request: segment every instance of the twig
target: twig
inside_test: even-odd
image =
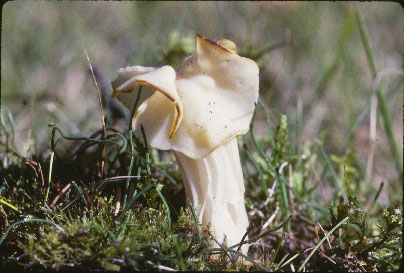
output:
[[[22,160],[27,163],[33,166],[35,166],[36,170],[40,173],[41,178],[42,190],[41,188],[43,194],[43,189],[45,185],[43,173],[41,166],[41,164],[40,163],[35,161],[31,159],[29,159],[22,157]]]
[[[279,267],[275,268],[276,271],[280,269],[288,264],[293,260],[298,257],[301,253],[302,253],[304,252],[300,252],[296,254],[287,261],[282,265]]]
[[[219,246],[225,253],[228,257],[230,261],[233,261],[232,257],[230,255],[226,249],[221,245],[211,233],[208,228],[207,230],[206,228],[206,230],[208,233]]]
[[[100,90],[94,74],[93,68],[90,61],[88,54],[86,50],[83,45],[83,49],[85,52],[92,75],[98,93],[100,108],[102,116],[102,122],[104,134],[103,133],[103,138],[105,141],[106,133],[105,115],[104,113],[102,104],[102,100]],[[103,147],[103,149],[101,167],[101,179],[102,179],[104,171],[104,158],[106,150],[106,146],[104,142]]]
[[[75,198],[64,207],[60,210],[61,212],[68,208],[69,207],[74,203],[80,198],[81,194],[78,194]]]
[[[313,227],[314,231],[317,241],[318,242],[320,242],[320,239],[318,233],[318,228],[315,224]],[[324,251],[324,249],[322,245],[320,245],[320,249],[323,253]]]
[[[240,251],[242,245],[243,245],[246,238],[249,232],[252,230],[253,226],[251,225],[247,230],[243,236],[239,246],[238,247],[237,251]]]
[[[276,227],[271,229],[264,232],[260,235],[251,239],[250,239],[245,242],[250,243],[252,243],[256,241],[257,241],[262,238],[268,234],[273,232],[283,227],[288,224],[291,218],[291,215],[289,215],[289,217]],[[232,248],[234,248],[240,245],[240,243],[239,243],[230,247],[229,249]]]
[[[323,228],[321,224],[318,222],[318,224],[323,232],[325,235],[326,233],[326,232]],[[327,241],[330,249],[332,249],[332,247],[330,243],[329,239],[327,236]]]
[[[330,261],[335,264],[337,263],[334,261],[323,252],[319,252],[320,256],[322,256]]]
[[[51,203],[51,206],[54,206],[62,195],[70,188],[71,184],[72,183],[70,183],[66,185],[59,193],[54,199]]]
[[[44,177],[43,172],[41,166],[41,165],[38,161],[38,172],[40,173],[41,177],[42,186],[44,187],[44,183],[45,185],[44,181]]]
[[[283,257],[275,268],[276,271],[277,269],[282,263],[289,255],[289,253],[285,253],[287,254],[283,256]]]
[[[84,192],[85,198],[88,200],[86,201],[90,204],[90,208],[92,211],[94,207],[90,197],[88,193],[89,191],[88,187],[87,186],[83,181],[79,179],[78,181],[84,186]]]
[[[275,218],[279,210],[279,207],[277,206],[274,212],[269,218],[263,225],[262,228],[262,230],[265,230],[269,225]]]
[[[54,187],[58,193],[58,196],[61,192],[61,190],[59,186],[60,185],[58,185],[51,180],[50,183],[51,181],[51,183]]]

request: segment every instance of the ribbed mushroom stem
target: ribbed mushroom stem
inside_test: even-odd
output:
[[[244,194],[245,188],[237,143],[237,139],[234,136],[231,140],[216,149],[206,157],[201,159],[192,159],[179,152],[174,152],[183,178],[187,198],[191,200],[192,204],[195,208],[200,207],[196,212],[199,223],[206,224],[211,223],[211,230],[219,244],[226,242],[227,246],[232,246],[240,242],[247,229],[249,224],[244,202]],[[242,253],[246,254],[249,246],[245,245],[241,249]],[[212,241],[212,247],[218,247],[216,243]]]

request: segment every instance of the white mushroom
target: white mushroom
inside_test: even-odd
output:
[[[112,84],[114,90],[113,97],[116,97],[131,110],[134,105],[136,97],[135,87],[139,84],[145,85],[142,90],[138,108],[132,120],[135,135],[141,138],[140,125],[143,125],[149,144],[157,149],[173,150],[181,172],[187,197],[197,209],[197,220],[203,224],[209,224],[216,240],[229,246],[240,243],[249,225],[244,202],[244,183],[236,136],[247,133],[255,104],[258,98],[259,69],[256,63],[250,59],[239,56],[234,42],[224,39],[214,42],[197,35],[197,53],[185,59],[182,65],[175,69],[170,66],[165,66],[158,68],[137,66],[122,68],[118,71],[118,77]],[[241,248],[243,253],[247,252],[249,246],[245,245]],[[211,246],[218,246],[213,240]]]

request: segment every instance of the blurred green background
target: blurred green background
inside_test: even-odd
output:
[[[382,181],[395,180],[385,192],[401,194],[395,187],[403,185],[397,182],[398,175],[383,126],[382,119],[378,116],[375,136],[371,134],[370,117],[376,108],[369,105],[373,87],[373,78],[353,12],[357,8],[361,9],[379,70],[386,74],[381,82],[393,121],[393,129],[401,153],[403,132],[403,77],[397,74],[402,73],[404,36],[403,31],[404,22],[403,9],[398,3],[379,2],[363,3],[340,2],[7,2],[2,8],[1,53],[1,102],[2,120],[7,119],[7,108],[13,116],[16,148],[21,154],[49,151],[50,135],[49,123],[55,123],[70,135],[89,135],[102,127],[98,97],[83,47],[87,50],[91,62],[97,72],[97,79],[103,91],[108,97],[112,92],[109,82],[117,76],[117,69],[130,65],[157,66],[163,64],[168,51],[174,49],[177,41],[187,41],[186,45],[195,46],[197,33],[212,39],[222,37],[235,41],[238,46],[240,55],[255,57],[261,52],[260,65],[260,96],[269,107],[272,124],[277,125],[281,114],[286,114],[290,123],[291,143],[298,151],[305,142],[321,139],[327,152],[342,155],[349,149],[353,151],[357,165],[364,176],[367,171],[369,150],[374,140],[375,148],[371,180],[376,189]],[[255,129],[257,134],[265,134],[264,118],[259,114]],[[109,126],[118,126],[115,122]]]

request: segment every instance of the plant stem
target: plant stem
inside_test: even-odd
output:
[[[385,95],[380,85],[376,88],[376,92],[379,102],[380,110],[383,120],[383,122],[388,139],[391,151],[395,161],[396,167],[401,177],[403,174],[403,165],[399,150],[394,136],[392,123],[392,119],[388,109],[388,106]],[[376,78],[378,72],[375,59],[370,41],[368,35],[366,27],[364,23],[363,17],[359,8],[356,8],[355,15],[359,29],[363,45],[364,46],[369,63],[373,78]]]
[[[50,165],[49,170],[48,181],[47,190],[46,188],[45,202],[49,201],[48,200],[48,196],[50,188],[50,183],[52,175],[52,170],[54,155],[54,150],[52,149],[50,160]]]
[[[129,129],[128,127],[129,134],[129,138],[131,153],[131,158],[129,167],[128,172],[128,178],[126,181],[125,187],[125,191],[123,203],[123,207],[125,207],[127,202],[129,187],[130,178],[134,162],[134,149],[132,131],[132,119],[137,109],[138,104],[140,97],[141,92],[142,90],[142,86],[140,86],[138,90],[137,98],[133,107],[129,123]]]
[[[350,218],[348,217],[346,217],[341,221],[332,229],[327,233],[324,237],[316,246],[311,252],[300,267],[297,272],[300,272],[305,266],[308,261],[315,252],[321,245],[329,236],[331,234],[337,229],[345,222]]]

